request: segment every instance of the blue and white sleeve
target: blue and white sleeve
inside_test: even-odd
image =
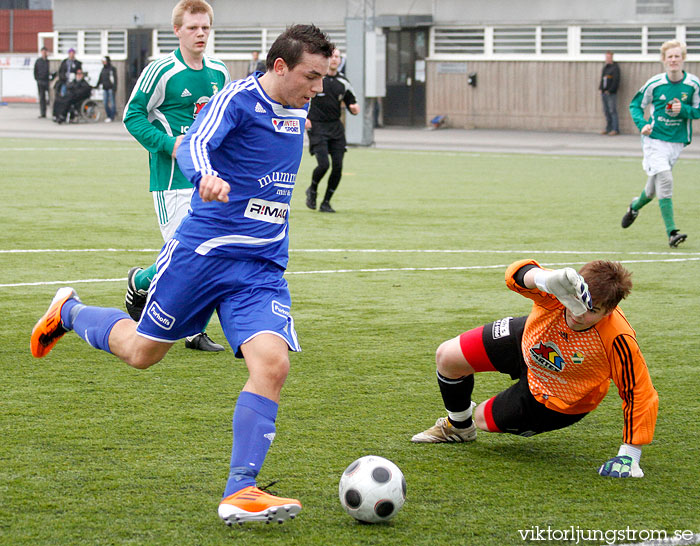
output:
[[[178,165],[184,175],[197,188],[203,175],[207,174],[215,176],[219,176],[218,172],[210,162],[210,151],[218,148],[223,140],[236,126],[236,110],[235,103],[231,101],[236,94],[223,91],[216,94],[208,104],[201,110],[193,124],[187,132],[177,151],[177,159]]]

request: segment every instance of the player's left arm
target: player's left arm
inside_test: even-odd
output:
[[[679,117],[687,119],[700,119],[700,87],[694,87],[694,91],[690,99],[689,103],[684,103],[674,99],[680,104]]]
[[[628,334],[620,334],[613,340],[611,358],[612,378],[617,387],[622,400],[623,418],[623,442],[616,456],[610,459],[598,468],[599,475],[613,477],[643,477],[644,473],[640,467],[641,449],[652,441],[658,412],[658,395],[652,384],[648,369],[635,338]]]
[[[360,113],[360,107],[357,102],[355,94],[353,89],[348,80],[342,79],[345,86],[345,92],[343,96],[343,102],[352,115],[356,115]]]

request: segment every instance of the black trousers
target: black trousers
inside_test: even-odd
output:
[[[37,85],[39,98],[40,114],[43,118],[46,116],[47,105],[49,104],[49,82],[37,81]]]

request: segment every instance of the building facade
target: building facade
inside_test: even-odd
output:
[[[447,126],[593,132],[600,130],[603,119],[598,83],[606,51],[612,50],[621,68],[622,82],[618,95],[622,133],[636,131],[625,109],[635,92],[650,76],[663,70],[659,60],[659,46],[668,39],[678,38],[688,43],[687,71],[700,72],[700,3],[696,0],[593,0],[575,3],[564,0],[411,0],[307,0],[301,13],[298,3],[272,0],[251,5],[240,0],[210,0],[216,14],[208,52],[226,62],[233,78],[244,77],[251,50],[260,50],[263,56],[276,36],[290,23],[312,22],[328,33],[346,55],[352,82],[360,81],[358,93],[371,109],[375,100],[382,103],[380,119],[387,125],[425,126],[436,115],[447,116]],[[91,0],[53,0],[54,32],[39,35],[55,44],[53,56],[58,61],[74,46],[81,60],[97,67],[102,56],[109,54],[121,73],[118,101],[123,105],[137,76],[148,61],[168,53],[178,45],[169,21],[174,0],[123,0],[116,4]],[[383,81],[379,92],[363,74],[377,68]],[[355,29],[359,27],[374,38],[364,46]],[[361,72],[354,79],[350,69]]]

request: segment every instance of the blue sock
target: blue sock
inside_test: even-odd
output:
[[[108,341],[110,332],[115,324],[120,320],[131,318],[124,312],[115,308],[106,308],[87,306],[74,299],[69,299],[63,306],[61,310],[61,322],[68,329],[72,329],[90,345],[111,354]]]
[[[275,434],[275,421],[278,409],[278,403],[252,392],[242,391],[238,398],[233,417],[233,443],[229,476],[224,493],[224,498],[246,487],[256,485],[255,479],[260,470]]]

